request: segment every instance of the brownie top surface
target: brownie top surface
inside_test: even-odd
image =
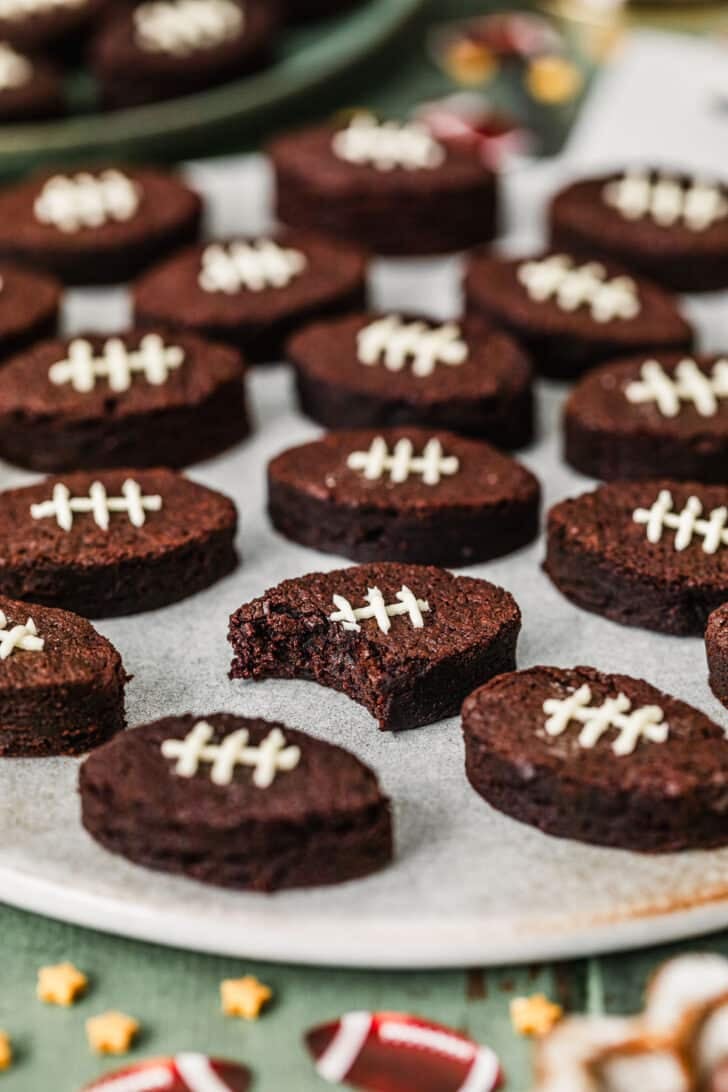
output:
[[[495,507],[504,504],[533,501],[540,491],[537,479],[521,464],[485,443],[458,437],[449,432],[412,427],[394,429],[345,431],[327,434],[321,439],[286,450],[270,463],[268,472],[271,483],[281,483],[308,495],[313,499],[351,506],[393,510],[425,510],[455,507]],[[421,459],[429,443],[440,443],[441,457],[435,456],[433,465],[439,466],[434,484],[425,484],[423,472],[412,470],[405,481],[394,481],[386,468],[378,478],[367,478],[363,465],[372,449],[383,439],[390,459],[397,445],[403,441],[411,443],[413,459]],[[353,454],[358,465],[351,468],[347,462]]]
[[[184,76],[190,65],[213,72],[219,66],[255,53],[266,45],[277,23],[277,5],[271,0],[239,0],[238,5],[244,9],[244,17],[237,31],[223,40],[205,44],[186,53],[144,49],[138,43],[132,6],[122,7],[103,23],[92,44],[92,57],[95,65],[111,71],[130,69],[137,78]]]
[[[392,563],[372,563],[321,573],[313,573],[283,582],[252,602],[243,605],[231,618],[231,640],[235,641],[236,631],[248,625],[264,627],[275,641],[323,631],[334,640],[351,648],[353,654],[369,659],[372,671],[376,662],[382,674],[406,661],[420,661],[425,667],[496,639],[504,628],[520,623],[520,611],[514,599],[507,591],[484,580],[462,576],[457,577],[439,567]],[[399,603],[397,596],[405,586],[416,599],[426,602],[429,610],[422,609],[422,627],[417,629],[406,614],[392,617],[389,633],[382,631],[374,618],[360,621],[360,631],[346,630],[340,621],[331,620],[330,615],[340,610],[332,597],[344,597],[354,609],[366,607],[368,590],[378,587],[387,605]]]
[[[119,172],[136,187],[138,206],[129,218],[117,219],[109,216],[97,226],[84,226],[72,231],[61,230],[54,222],[41,222],[33,209],[47,182],[55,178],[73,179],[84,174],[83,168],[42,172],[0,192],[0,246],[11,250],[15,249],[78,253],[89,256],[97,252],[101,263],[106,248],[112,250],[118,246],[141,246],[157,236],[171,231],[201,213],[201,198],[173,173],[147,168],[120,166],[92,168],[88,173],[97,180],[109,169]]]
[[[595,244],[607,237],[610,246],[633,247],[637,250],[649,249],[654,257],[667,257],[688,253],[692,256],[710,256],[728,251],[728,216],[723,217],[701,230],[691,229],[682,218],[671,224],[662,224],[648,214],[629,219],[605,199],[604,192],[606,187],[624,177],[624,171],[598,177],[580,180],[563,189],[554,199],[551,210],[552,222],[576,231],[585,238],[594,238]],[[678,173],[669,175],[688,187],[692,180],[688,175]],[[728,201],[728,188],[721,186],[724,196]],[[652,172],[652,179],[657,177],[656,172]]]
[[[231,531],[236,525],[236,511],[232,500],[167,469],[139,470],[123,469],[97,472],[78,472],[46,479],[35,485],[0,493],[0,518],[5,528],[0,556],[0,570],[29,565],[71,565],[79,568],[112,565],[131,560],[149,560],[170,550],[184,547],[217,532]],[[98,526],[91,512],[75,512],[70,531],[64,530],[52,514],[35,520],[31,514],[31,506],[52,500],[55,484],[64,484],[73,498],[87,498],[92,483],[101,481],[109,497],[120,497],[126,480],[137,482],[144,496],[162,496],[162,510],[147,510],[144,526],[134,526],[124,511],[110,513],[108,531]]]
[[[192,824],[199,828],[234,828],[249,821],[311,823],[381,805],[384,800],[374,773],[348,751],[278,723],[220,713],[203,717],[189,715],[170,717],[123,733],[91,755],[83,766],[84,786],[111,796],[116,806],[167,823]],[[276,728],[283,734],[286,746],[300,749],[300,759],[292,769],[278,771],[270,787],[262,788],[253,783],[254,767],[236,763],[229,785],[215,784],[211,778],[212,762],[202,760],[193,776],[187,778],[175,772],[177,758],[164,756],[161,745],[168,740],[183,740],[203,720],[215,729],[210,742],[215,747],[234,732],[248,731],[248,746],[257,748]]]
[[[455,365],[437,362],[430,374],[419,375],[414,372],[414,356],[409,353],[401,370],[393,370],[384,363],[384,351],[379,355],[377,364],[364,364],[359,357],[359,334],[381,320],[401,318],[402,323],[422,322],[429,332],[447,325],[436,320],[392,313],[378,314],[357,314],[338,319],[313,323],[294,335],[288,342],[287,353],[294,365],[308,376],[346,390],[388,398],[404,398],[409,402],[426,405],[434,402],[494,397],[522,390],[531,380],[531,367],[524,354],[512,338],[476,317],[467,317],[452,324],[456,330],[454,339],[466,346],[463,362]]]
[[[613,263],[597,257],[593,259],[605,269],[607,278],[627,277],[635,284],[639,310],[633,317],[598,321],[592,316],[591,305],[583,304],[572,310],[564,310],[556,301],[555,294],[543,300],[532,299],[526,286],[519,279],[519,272],[527,263],[538,262],[564,253],[557,251],[506,259],[487,251],[479,251],[471,259],[466,273],[465,286],[468,304],[476,310],[480,307],[519,328],[532,329],[536,335],[571,335],[589,341],[611,341],[622,344],[628,349],[631,344],[669,344],[690,338],[691,328],[679,312],[676,300],[661,288]],[[566,255],[572,257],[574,268],[578,269],[586,265],[591,259]]]
[[[258,323],[270,322],[327,301],[333,296],[354,291],[364,285],[367,261],[365,254],[358,248],[306,232],[287,230],[274,235],[222,240],[189,247],[154,268],[136,282],[134,290],[135,307],[141,312],[187,325]],[[297,251],[305,260],[305,267],[285,285],[252,291],[243,282],[237,291],[205,291],[198,281],[203,268],[203,256],[210,246],[227,248],[232,242],[254,243],[272,238],[282,248]]]
[[[353,163],[338,156],[332,147],[335,135],[345,129],[345,125],[327,125],[291,132],[274,139],[267,148],[275,167],[284,177],[278,180],[286,186],[293,180],[303,188],[309,188],[322,197],[338,201],[355,199],[374,204],[378,198],[390,195],[410,196],[441,194],[469,187],[479,187],[492,183],[493,174],[475,154],[460,147],[439,143],[444,153],[440,165],[421,169],[408,169],[400,165],[383,171],[370,163]]]
[[[47,316],[51,316],[58,307],[60,302],[62,289],[60,283],[52,276],[26,269],[4,262],[0,262],[0,338],[22,331],[31,325]]]
[[[709,617],[706,632],[706,640],[724,653],[728,662],[728,600],[726,603],[713,612]]]
[[[699,483],[657,480],[625,483],[616,482],[601,486],[593,492],[560,502],[551,509],[548,518],[549,536],[555,536],[601,563],[659,586],[725,588],[728,598],[728,543],[720,545],[714,553],[704,551],[706,536],[697,528],[685,549],[676,549],[677,528],[664,524],[659,541],[648,540],[646,514],[638,522],[633,515],[640,509],[644,514],[655,504],[663,491],[672,496],[671,512],[678,514],[686,508],[691,497],[696,497],[703,507],[702,519],[708,520],[710,513],[728,505],[728,486],[704,485]]]
[[[121,659],[115,648],[84,619],[70,612],[0,597],[0,607],[5,619],[5,624],[0,632],[0,644],[5,632],[24,625],[31,619],[44,646],[41,651],[27,650],[16,647],[6,659],[0,660],[0,693],[22,689],[43,689],[56,686],[84,686],[94,682],[100,690],[121,668]]]
[[[536,785],[540,771],[547,771],[617,793],[647,791],[669,798],[700,790],[702,786],[728,785],[728,741],[723,730],[700,711],[650,685],[646,681],[619,674],[611,675],[583,666],[570,669],[540,666],[496,677],[467,698],[462,709],[465,736],[520,769],[526,785],[529,779]],[[615,754],[613,748],[623,731],[621,724],[608,727],[591,748],[579,743],[587,711],[601,707],[606,700],[616,698],[622,693],[632,705],[616,716],[627,717],[635,710],[653,705],[661,709],[669,729],[666,741],[658,743],[640,736],[632,753]],[[557,710],[544,711],[545,701],[563,702],[577,693],[585,685],[592,695],[580,707],[579,718],[571,718],[559,735],[549,735],[545,723]]]
[[[724,437],[728,442],[728,382],[714,380],[716,363],[725,361],[725,371],[728,378],[728,357],[671,353],[659,353],[655,355],[642,355],[626,360],[607,364],[587,373],[574,388],[566,404],[566,415],[591,429],[619,434],[649,433],[657,437],[673,437],[677,439],[691,439],[706,435]],[[695,396],[690,393],[695,388],[695,380],[691,378],[693,372],[699,372],[716,389],[713,412],[700,412]],[[716,393],[723,389],[727,392],[723,395]],[[703,385],[698,377],[698,387]]]
[[[158,411],[194,407],[202,403],[223,385],[243,379],[243,368],[240,356],[234,349],[187,334],[168,333],[162,330],[144,330],[115,335],[80,334],[72,339],[41,342],[17,356],[0,369],[0,414],[16,413],[46,418],[71,418],[77,420],[103,418],[111,420]],[[80,364],[75,372],[70,371],[80,342],[86,342],[92,349],[87,355],[98,361],[99,372],[92,390],[77,390]],[[109,341],[121,342],[129,360],[130,378],[127,390],[112,389],[108,374],[103,374],[113,355],[120,356],[118,349],[109,347]],[[135,370],[143,366],[143,357],[139,357],[140,346],[149,350],[150,359],[170,361],[161,365],[164,382],[151,382],[146,372]],[[69,357],[70,346],[75,346],[75,352]],[[85,351],[81,351],[81,360],[86,359]]]

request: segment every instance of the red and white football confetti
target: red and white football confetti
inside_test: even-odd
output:
[[[510,160],[527,155],[532,149],[533,141],[527,130],[518,122],[501,112],[495,111],[480,94],[464,92],[452,95],[439,100],[426,103],[417,111],[417,120],[423,123],[440,142],[470,149],[487,166],[493,169],[501,169],[508,166]]]
[[[250,1084],[250,1073],[245,1067],[236,1063],[211,1059],[204,1055],[196,1053],[182,1053],[173,1057],[151,1059],[101,1077],[84,1088],[83,1092],[248,1092]]]
[[[344,1082],[367,1092],[491,1092],[502,1084],[502,1072],[497,1058],[492,1050],[447,1027],[406,1014],[350,1012],[336,1021],[313,1029],[306,1036],[307,1045],[316,1062],[316,1072],[328,1082]]]

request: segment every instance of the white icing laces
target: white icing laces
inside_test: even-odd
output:
[[[716,183],[695,179],[688,183],[666,176],[651,177],[650,172],[636,170],[624,174],[621,178],[606,185],[603,192],[604,201],[619,212],[626,220],[637,220],[648,217],[663,228],[681,224],[696,233],[703,232],[728,215],[728,201],[723,187]]]
[[[140,202],[140,191],[138,185],[120,171],[109,169],[94,175],[85,171],[72,176],[56,175],[47,180],[34,204],[35,217],[41,223],[52,225],[65,233],[74,234],[85,228],[96,228],[111,222],[127,222],[137,214]]]
[[[261,292],[267,289],[285,287],[304,272],[308,264],[306,256],[298,250],[281,247],[275,240],[264,239],[253,243],[238,241],[227,245],[213,244],[207,247],[202,254],[202,265],[198,280],[199,285],[205,292],[234,294],[243,289],[253,292]]]
[[[421,475],[424,484],[430,486],[439,484],[443,475],[450,476],[457,474],[460,462],[456,456],[444,456],[441,442],[436,438],[432,438],[426,443],[421,456],[415,456],[412,442],[405,437],[397,441],[391,454],[385,440],[381,437],[377,437],[371,441],[369,451],[359,451],[351,453],[347,459],[347,466],[351,469],[362,472],[364,477],[369,481],[380,480],[385,473],[389,474],[390,481],[397,484],[406,482],[412,473]]]
[[[710,512],[707,518],[700,518],[703,514],[703,506],[699,498],[691,495],[681,512],[675,512],[672,494],[667,490],[661,490],[657,499],[649,509],[640,508],[634,511],[633,518],[636,523],[646,525],[647,540],[654,544],[660,543],[664,529],[675,530],[674,549],[679,553],[691,545],[695,536],[702,538],[702,551],[707,554],[715,554],[721,546],[728,546],[728,507],[724,506],[719,507]]]
[[[657,706],[646,706],[633,710],[631,701],[622,692],[615,698],[608,698],[600,706],[592,707],[592,693],[588,684],[584,684],[566,699],[547,699],[543,704],[543,710],[548,716],[544,726],[548,736],[557,737],[564,733],[573,720],[583,725],[578,740],[579,746],[591,750],[609,730],[616,728],[620,732],[612,745],[612,752],[620,757],[632,754],[642,739],[655,743],[665,743],[669,735],[669,726],[665,723],[663,710]]]
[[[105,341],[101,356],[94,356],[93,346],[85,339],[75,339],[69,345],[67,358],[52,365],[49,371],[49,381],[59,387],[69,382],[77,392],[87,393],[95,389],[97,378],[107,378],[112,391],[121,392],[129,390],[134,374],[142,374],[151,385],[163,385],[167,380],[171,371],[180,367],[185,359],[184,350],[177,346],[167,346],[159,335],[150,334],[141,339],[138,350],[128,350],[121,339],[115,338]]]
[[[331,147],[338,158],[352,164],[372,166],[383,173],[399,168],[412,171],[436,169],[447,159],[445,150],[424,125],[417,123],[380,122],[370,113],[359,113],[352,118],[348,126],[334,134]]]
[[[635,318],[641,312],[636,283],[631,277],[623,276],[608,278],[606,270],[600,263],[591,262],[576,267],[573,259],[565,255],[553,255],[543,259],[528,261],[518,267],[517,277],[533,301],[542,302],[553,299],[561,310],[572,313],[583,307],[588,307],[595,322],[604,323],[620,319],[627,320]]]
[[[17,649],[24,651],[42,651],[44,647],[44,639],[38,636],[37,628],[32,618],[28,618],[25,624],[20,624],[8,629],[8,620],[4,612],[0,610],[0,660],[5,660]]]
[[[395,372],[402,371],[411,360],[413,374],[420,378],[425,378],[434,372],[438,364],[449,366],[459,366],[468,359],[468,346],[462,338],[460,327],[454,323],[431,326],[423,322],[405,322],[395,314],[377,320],[360,330],[357,336],[357,353],[359,362],[367,366],[373,366],[382,363],[386,369]]]
[[[57,10],[79,8],[84,7],[89,0],[0,0],[0,18],[10,20],[20,20],[47,13]]]
[[[716,415],[719,408],[719,399],[728,397],[728,359],[722,359],[715,364],[710,375],[706,375],[693,359],[685,359],[678,364],[673,377],[666,373],[660,363],[654,360],[646,361],[641,368],[641,379],[628,384],[625,390],[626,399],[633,404],[655,403],[657,408],[664,417],[673,418],[680,414],[681,402],[692,403],[700,416],[709,417]]]
[[[28,59],[14,50],[8,43],[0,42],[0,91],[15,89],[23,86],[31,80],[33,73],[33,66]]]
[[[148,52],[160,52],[185,57],[199,50],[210,49],[222,44],[241,33],[245,24],[244,9],[232,0],[150,0],[134,10],[134,22],[136,41],[140,48]]]
[[[207,721],[200,721],[183,740],[173,739],[164,741],[160,747],[164,758],[178,759],[174,771],[177,776],[191,778],[197,773],[201,763],[212,763],[210,777],[213,783],[220,786],[226,786],[232,783],[236,765],[254,768],[253,784],[262,789],[268,788],[274,782],[279,771],[289,772],[298,765],[301,755],[300,747],[286,745],[285,737],[279,728],[273,728],[259,746],[249,746],[249,731],[243,729],[230,733],[218,744],[211,743],[215,730]]]
[[[391,630],[391,617],[407,615],[413,628],[418,629],[424,627],[423,613],[431,611],[428,602],[417,598],[407,586],[403,585],[396,597],[398,603],[387,605],[380,590],[375,587],[369,589],[365,598],[367,606],[354,609],[347,598],[338,594],[332,597],[337,610],[329,615],[329,620],[340,623],[345,630],[358,632],[361,628],[358,622],[374,618],[380,630],[386,634]]]
[[[95,524],[105,531],[109,529],[111,513],[124,513],[135,528],[145,525],[147,511],[161,511],[163,504],[162,497],[158,495],[144,496],[137,481],[129,479],[123,483],[120,497],[109,497],[101,481],[92,483],[87,497],[72,497],[67,486],[59,482],[54,486],[51,500],[31,505],[30,514],[33,519],[55,518],[59,527],[68,532],[72,529],[75,513],[92,513]]]

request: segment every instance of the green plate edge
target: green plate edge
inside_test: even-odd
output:
[[[69,162],[177,157],[218,152],[220,144],[243,145],[253,131],[265,129],[276,112],[302,95],[309,95],[377,51],[404,28],[419,12],[427,0],[371,0],[346,15],[285,34],[282,59],[258,74],[195,95],[116,112],[72,116],[63,120],[0,128],[0,175],[17,174],[34,166],[62,161]]]

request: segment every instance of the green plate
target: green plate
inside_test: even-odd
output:
[[[118,112],[77,114],[57,121],[0,128],[0,175],[8,176],[51,162],[71,163],[97,160],[164,159],[209,154],[240,148],[271,128],[278,117],[297,115],[313,107],[318,91],[372,55],[407,25],[426,0],[370,0],[343,16],[284,33],[276,63],[259,74],[195,95]],[[89,78],[82,74],[72,80],[71,101],[80,104],[93,102],[93,89]]]

